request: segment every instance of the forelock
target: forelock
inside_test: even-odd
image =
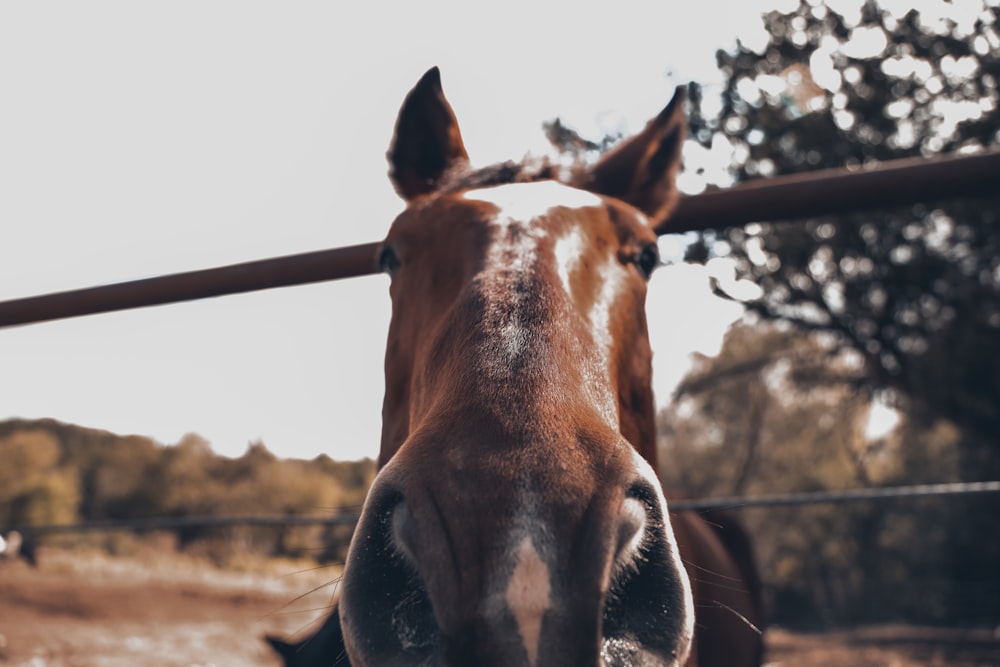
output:
[[[438,191],[442,193],[453,193],[458,191],[481,188],[514,183],[526,183],[547,180],[559,180],[559,170],[546,159],[520,161],[518,162],[508,161],[473,170],[466,169],[455,171],[447,175]]]

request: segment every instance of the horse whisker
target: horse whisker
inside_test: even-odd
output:
[[[330,564],[319,565],[290,572],[280,575],[279,578],[285,578],[297,575],[329,568],[332,567],[342,567],[344,564],[334,563],[328,563]]]
[[[301,600],[314,593],[332,585],[335,586],[339,584],[342,578],[341,576],[335,579],[315,587],[293,598],[268,614],[274,614],[287,608],[291,605]]]
[[[731,607],[718,601],[714,601],[713,604],[718,607],[726,610],[730,612],[741,621],[755,633],[760,636],[764,635],[762,629],[757,626],[748,619],[748,618]]]
[[[304,613],[323,612],[331,610],[333,607],[333,603],[319,607],[314,607],[306,609],[281,611],[277,611],[269,612],[266,617],[290,616]]]

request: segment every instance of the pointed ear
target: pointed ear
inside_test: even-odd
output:
[[[678,87],[673,98],[663,111],[646,125],[643,131],[615,147],[584,174],[581,186],[590,191],[620,199],[643,211],[652,221],[654,228],[659,228],[675,207],[679,197],[675,182],[681,159],[681,151],[686,134],[686,117],[682,106],[686,96],[684,87]]]
[[[388,153],[390,165],[390,178],[400,196],[409,201],[420,195],[433,191],[444,174],[456,166],[469,162],[454,114],[443,93],[438,67],[428,70],[405,99],[399,114],[391,147]]]

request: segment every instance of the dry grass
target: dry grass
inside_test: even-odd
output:
[[[241,557],[222,570],[203,559],[180,555],[154,542],[117,558],[94,552],[49,549],[42,554],[40,567],[35,570],[20,562],[0,562],[0,665],[7,667],[277,667],[278,662],[261,639],[266,632],[287,636],[306,631],[324,616],[340,571],[334,568],[313,569],[308,563]],[[981,667],[1000,665],[1000,637],[987,630],[946,630],[897,626],[883,626],[813,635],[773,629],[767,633],[768,667]]]
[[[246,560],[238,570],[222,570],[204,561],[155,550],[129,557],[112,557],[101,554],[46,550],[37,570],[20,563],[0,563],[0,665],[35,667],[107,667],[144,666],[184,667],[273,666],[277,663],[262,639],[265,632],[289,636],[308,628],[324,615],[340,572],[333,568],[311,569],[308,564],[285,561]]]

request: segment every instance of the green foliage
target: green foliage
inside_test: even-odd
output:
[[[60,450],[58,441],[48,432],[42,429],[27,429],[0,436],[0,460],[4,461],[0,469],[0,522],[12,524],[66,522],[74,517],[80,499],[77,479],[59,466]]]
[[[829,4],[803,0],[792,13],[769,12],[763,19],[771,40],[757,51],[742,45],[717,57],[726,79],[722,93],[694,86],[691,134],[702,145],[728,146],[732,153],[731,174],[736,181],[827,167],[854,166],[896,158],[975,149],[1000,143],[1000,5],[994,0],[957,6],[942,2],[927,3],[948,19],[932,20],[932,11],[893,12],[874,1]],[[801,329],[829,332],[840,346],[854,350],[863,361],[854,380],[874,390],[889,388],[917,414],[952,420],[968,434],[990,442],[1000,429],[1000,270],[1000,199],[948,202],[777,225],[759,224],[705,238],[696,249],[702,259],[713,252],[734,258],[740,274],[761,286],[762,297],[744,303],[762,319],[790,321]]]
[[[376,471],[373,461],[336,462],[324,456],[312,461],[278,459],[260,442],[250,445],[242,457],[231,459],[214,454],[206,440],[191,433],[175,445],[164,447],[145,437],[122,436],[53,421],[9,420],[0,424],[0,526],[62,524],[96,520],[160,517],[259,515],[326,516],[359,508]],[[244,553],[311,557],[324,562],[343,559],[351,531],[349,526],[254,527],[239,526],[226,528],[189,528],[176,531],[179,547],[224,563]],[[131,541],[108,537],[103,543],[117,552]]]
[[[861,362],[825,337],[804,335],[785,325],[734,326],[717,358],[701,358],[678,389],[677,400],[659,415],[661,461],[665,487],[678,496],[759,495],[957,481],[970,478],[966,457],[963,433],[945,420],[927,428],[924,420],[904,418],[894,430],[878,438],[867,435],[872,397],[842,380]],[[995,520],[996,498],[929,499],[743,510],[740,514],[752,536],[775,623],[801,627],[903,620],[926,623],[992,622],[1000,585],[994,566],[998,561],[998,540],[986,524]]]
[[[743,301],[751,328],[733,330],[719,359],[703,361],[679,391],[677,404],[662,416],[667,486],[694,495],[816,490],[888,484],[1000,479],[1000,203],[998,198],[942,202],[782,224],[762,223],[702,236],[689,253],[690,262],[724,256],[734,260],[739,276],[758,284],[761,296]],[[691,149],[729,150],[731,181],[995,146],[1000,139],[1000,1],[923,3],[919,10],[870,0],[843,2],[801,0],[795,10],[765,14],[766,43],[720,52],[717,60],[726,80],[721,89],[691,85]],[[846,622],[903,617],[917,621],[995,623],[1000,589],[1000,540],[995,525],[1000,499],[992,497],[747,512],[778,619]],[[889,437],[871,440],[864,435],[869,405],[876,396],[903,412],[903,424]]]

